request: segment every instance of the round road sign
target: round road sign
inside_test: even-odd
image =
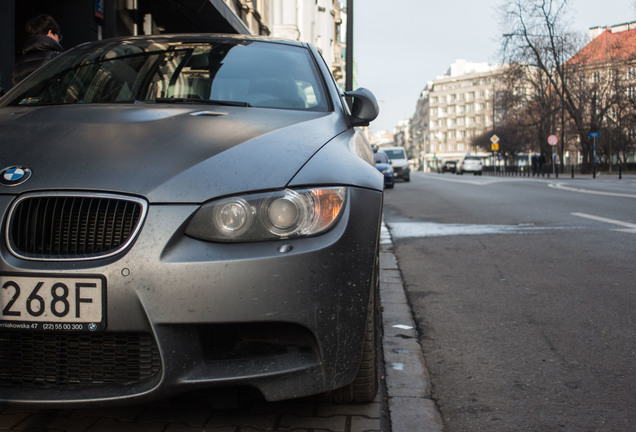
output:
[[[556,135],[550,135],[548,138],[548,144],[552,146],[556,146],[558,142],[558,139]]]

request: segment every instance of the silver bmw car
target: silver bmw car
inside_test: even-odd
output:
[[[320,55],[310,44],[253,37],[217,35],[163,35],[106,40],[81,45],[61,55],[9,91],[0,101],[0,207],[3,239],[0,243],[0,401],[50,406],[136,402],[193,390],[234,386],[256,388],[269,402],[323,393],[336,401],[369,401],[377,391],[378,250],[383,198],[383,176],[374,168],[373,153],[358,126],[368,125],[378,114],[377,102],[366,88],[342,94]]]

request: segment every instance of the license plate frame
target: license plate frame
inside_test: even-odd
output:
[[[1,272],[0,277],[0,329],[40,331],[90,332],[105,330],[106,325],[106,293],[107,281],[105,276],[96,274],[55,274],[11,273]]]

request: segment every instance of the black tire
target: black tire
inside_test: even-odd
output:
[[[367,403],[373,401],[377,395],[378,387],[378,349],[381,332],[380,321],[379,280],[379,257],[376,258],[375,281],[375,286],[369,301],[364,343],[361,361],[355,377],[352,383],[328,393],[325,395],[329,401],[336,403]]]

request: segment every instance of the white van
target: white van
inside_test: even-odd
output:
[[[380,150],[387,154],[394,171],[394,179],[398,178],[403,180],[407,182],[410,181],[410,167],[407,155],[405,149],[402,147],[381,147]]]

